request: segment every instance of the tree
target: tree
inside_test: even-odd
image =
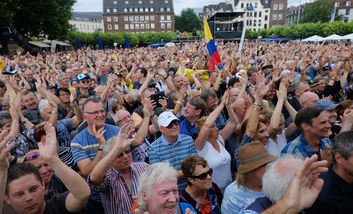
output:
[[[0,5],[0,10],[2,14],[0,15],[0,19],[8,21],[13,23],[16,28],[22,35],[28,36],[40,36],[47,35],[51,39],[57,38],[58,39],[63,39],[67,37],[70,27],[68,21],[71,17],[71,9],[76,0],[1,0]]]
[[[329,22],[331,13],[334,7],[334,2],[331,0],[317,0],[313,2],[305,4],[303,7],[303,12],[301,13],[300,22],[303,23],[308,23],[325,22]]]
[[[183,32],[185,31],[188,32],[192,32],[195,30],[193,29],[200,30],[202,29],[202,25],[201,21],[192,9],[188,8],[187,9],[183,9],[180,16],[176,16],[175,18],[175,22],[176,30],[180,30],[178,31]]]

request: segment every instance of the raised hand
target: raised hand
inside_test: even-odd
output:
[[[46,123],[44,127],[45,129],[46,135],[46,139],[45,143],[38,143],[39,151],[40,155],[44,160],[48,161],[58,158],[57,147],[57,140],[55,128],[51,123]]]
[[[113,149],[115,152],[119,152],[119,153],[125,150],[129,147],[134,140],[135,139],[130,136],[135,132],[135,130],[132,122],[128,123],[123,126],[122,127],[119,132],[115,142],[114,145]]]
[[[104,135],[106,131],[105,128],[106,127],[103,127],[98,130],[97,129],[95,123],[93,126],[93,131],[92,129],[93,133],[92,134],[94,135],[97,140],[99,144],[100,149],[103,145],[104,147],[105,141]]]
[[[0,171],[4,171],[7,170],[10,164],[8,158],[9,154],[10,156],[10,152],[15,146],[15,142],[11,140],[10,141],[4,140],[3,139],[0,143]]]
[[[264,79],[264,74],[262,72],[258,72],[257,74],[256,83],[256,88],[255,95],[260,98],[262,98],[268,93],[270,86],[271,83],[270,83],[266,85]]]

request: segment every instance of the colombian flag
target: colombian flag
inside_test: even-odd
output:
[[[214,70],[215,66],[218,66],[219,71],[220,70],[222,69],[221,60],[216,48],[210,28],[207,21],[206,17],[204,17],[204,30],[205,38],[207,46],[208,52],[209,52],[210,58],[209,70]]]

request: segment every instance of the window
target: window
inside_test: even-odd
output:
[[[265,4],[268,4],[269,3],[268,0],[265,0]]]
[[[150,20],[153,21],[155,20],[153,15],[152,17],[151,15]]]
[[[128,8],[124,8],[123,10],[124,12],[128,12]]]
[[[278,14],[278,20],[282,20],[283,16],[282,14]]]
[[[130,24],[130,29],[134,29],[134,24]]]
[[[258,7],[258,3],[256,1],[255,6],[256,9]]]
[[[113,11],[115,14],[117,12],[117,8],[114,8]]]
[[[117,4],[117,1],[113,1],[114,4]]]
[[[140,4],[142,4],[142,1],[140,0],[137,2]]]
[[[171,23],[167,23],[167,28],[170,29],[171,27]]]
[[[144,12],[144,9],[142,8],[139,9],[140,12]]]
[[[155,24],[153,23],[151,23],[151,29],[155,29]]]
[[[125,27],[124,28],[128,30],[129,28],[129,24],[125,24]]]
[[[262,12],[260,10],[259,15],[260,18],[262,16]]]
[[[129,1],[125,1],[125,4],[129,4]]]
[[[124,21],[128,21],[128,16],[124,16]]]
[[[257,17],[257,12],[255,11],[254,13],[254,17]]]
[[[112,25],[110,24],[107,25],[108,30],[112,30]]]
[[[350,0],[346,1],[346,4],[344,4],[348,7],[351,6],[351,1]]]
[[[160,12],[164,12],[164,8],[160,8]]]
[[[134,12],[138,12],[138,8],[134,8]]]
[[[267,24],[264,24],[264,29],[268,28],[267,27]]]
[[[241,3],[241,8],[244,8],[244,3]]]
[[[161,28],[164,29],[165,27],[165,23],[161,23]]]
[[[279,3],[278,9],[281,10],[283,10],[284,5],[282,4],[284,3]]]
[[[140,16],[140,21],[144,21],[144,16]]]
[[[145,8],[145,12],[149,12],[149,8]]]
[[[148,21],[149,21],[149,16],[145,16],[145,20]]]
[[[273,14],[272,16],[272,20],[277,20],[277,14]]]
[[[153,4],[155,2],[152,0],[150,0],[150,4]]]
[[[113,18],[114,22],[118,22],[118,17],[115,17]]]
[[[109,12],[110,14],[110,9],[109,8],[106,10],[108,14]]]
[[[140,24],[140,29],[144,29],[145,25],[144,27],[144,24]]]
[[[107,22],[111,22],[111,17],[107,17]]]
[[[266,15],[265,14],[264,20],[267,21],[268,20],[268,16]]]
[[[150,24],[147,23],[145,26],[147,30],[148,29],[150,28]]]
[[[168,0],[165,0],[165,4],[168,4]]]
[[[278,10],[278,4],[276,3],[274,4],[273,5],[273,10]]]
[[[133,12],[133,8],[129,8],[129,12]]]
[[[150,8],[150,12],[154,12],[154,8]]]
[[[137,16],[135,16],[135,21],[139,21],[139,17]]]
[[[160,18],[161,21],[164,21],[165,19],[164,15],[163,17],[162,15]]]
[[[167,16],[167,20],[170,21],[171,20],[171,16]]]
[[[167,8],[167,12],[170,12],[171,11],[170,8]]]
[[[114,29],[117,30],[119,29],[119,25],[118,24],[114,24]]]
[[[134,21],[134,17],[132,16],[130,16],[129,19],[131,22]]]
[[[139,29],[140,24],[139,26],[139,24],[135,24],[135,29]]]

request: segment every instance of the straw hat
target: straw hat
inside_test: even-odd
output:
[[[246,173],[251,171],[270,162],[275,160],[276,158],[268,153],[266,149],[263,145],[263,144],[258,141],[254,141],[239,148],[238,152],[239,160],[240,166],[239,164],[238,172],[241,173]]]

